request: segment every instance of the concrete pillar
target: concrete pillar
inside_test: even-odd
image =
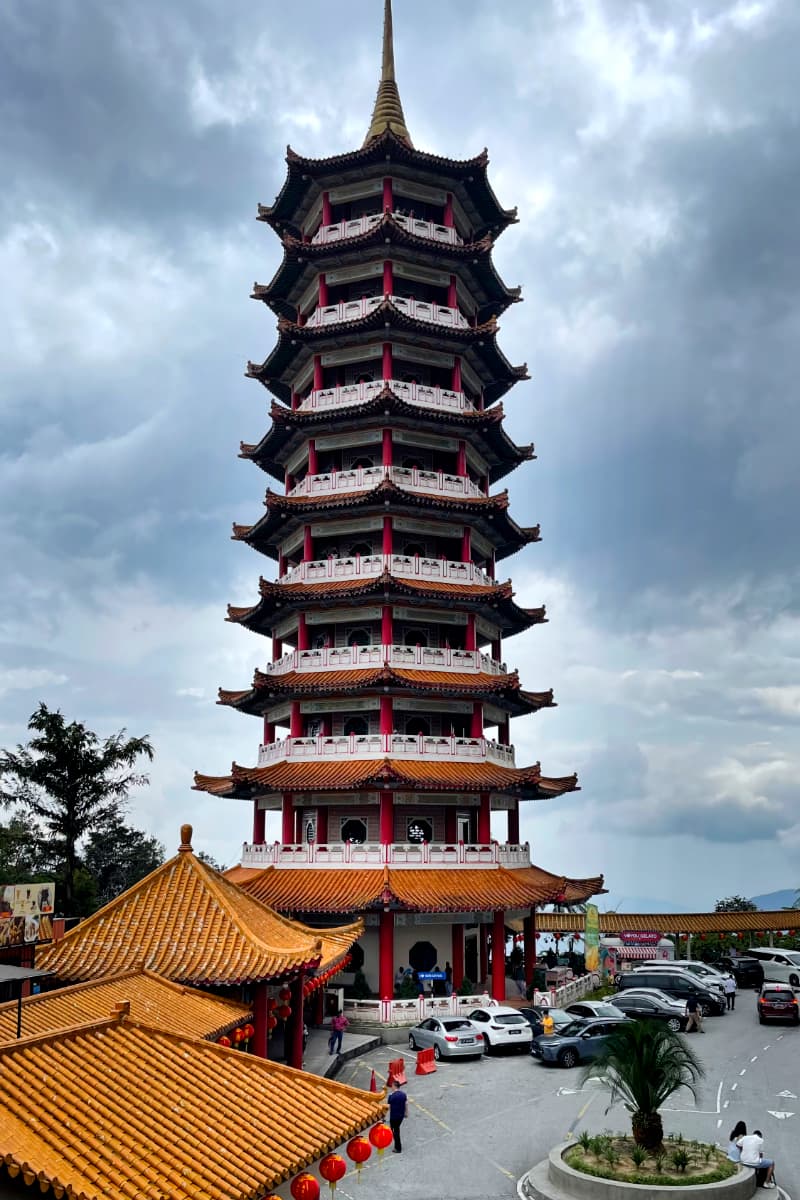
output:
[[[523,923],[523,947],[526,985],[530,986],[533,981],[536,962],[536,909],[532,906],[529,916],[525,917]]]
[[[295,810],[293,800],[293,794],[287,791],[283,793],[282,802],[282,843],[287,845],[294,844],[295,840]]]
[[[304,1001],[303,990],[305,979],[304,973],[300,972],[296,978],[290,983],[291,997],[290,1004],[292,1012],[286,1033],[287,1040],[286,1053],[286,1060],[289,1066],[302,1071],[303,1063],[303,1047]]]
[[[263,845],[265,836],[265,822],[266,810],[259,808],[259,799],[253,800],[253,831],[252,840],[254,845]]]
[[[478,815],[478,819],[477,840],[479,844],[488,845],[491,841],[490,810],[490,798],[488,793],[480,793],[480,805]]]
[[[515,799],[512,803],[512,807],[508,811],[507,841],[512,844],[519,844],[520,836],[519,801]]]
[[[384,846],[391,845],[394,841],[394,816],[393,793],[389,791],[381,791],[380,796],[379,823],[379,831],[380,843]]]
[[[381,1000],[393,998],[394,986],[394,913],[390,910],[382,910],[379,915],[379,980],[378,993]]]
[[[460,924],[453,924],[451,928],[452,941],[451,946],[451,963],[453,974],[453,986],[455,991],[461,986],[464,976],[464,926]]]
[[[496,910],[493,915],[492,938],[492,969],[491,992],[492,998],[501,1003],[505,1002],[506,995],[505,966],[505,939],[504,910]]]
[[[254,1034],[251,1043],[250,1050],[255,1057],[268,1058],[268,1030],[267,1023],[268,1013],[267,1002],[268,996],[266,983],[260,982],[253,987],[253,997],[252,1001]]]

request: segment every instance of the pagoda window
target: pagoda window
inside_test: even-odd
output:
[[[408,456],[403,458],[401,465],[404,469],[411,470],[426,470],[426,465],[419,458]]]
[[[373,382],[373,375],[368,372],[361,372],[356,375],[355,381],[357,384],[368,383]]]
[[[363,716],[353,716],[346,719],[343,726],[343,734],[346,736],[354,735],[355,736],[366,736],[369,732],[369,723],[367,718]]]
[[[406,832],[406,840],[410,843],[421,843],[426,842],[430,843],[433,839],[433,828],[431,823],[425,819],[415,817],[408,820]]]
[[[359,456],[352,461],[350,469],[367,469],[371,468],[375,465],[373,459],[369,456]]]
[[[427,630],[407,629],[404,635],[404,645],[408,647],[420,646],[421,647],[428,647],[429,643],[429,635]]]
[[[426,549],[422,543],[413,542],[404,544],[402,551],[403,555],[410,557],[426,557]]]
[[[412,736],[429,736],[431,731],[429,721],[423,717],[417,716],[406,719],[405,730],[406,734]]]
[[[365,627],[359,627],[347,631],[347,645],[354,646],[367,646],[372,644],[372,638],[370,630]]]
[[[372,555],[373,551],[372,544],[367,542],[360,542],[352,544],[347,552],[350,557],[365,556]]]
[[[364,844],[367,840],[368,831],[366,823],[364,820],[356,818],[347,818],[342,821],[340,836],[342,842],[350,842],[354,844]]]

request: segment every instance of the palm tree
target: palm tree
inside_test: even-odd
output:
[[[703,1066],[681,1036],[660,1022],[634,1021],[621,1022],[609,1036],[599,1056],[584,1070],[582,1084],[590,1077],[600,1077],[610,1090],[609,1108],[620,1099],[630,1113],[634,1142],[649,1150],[657,1149],[663,1142],[663,1126],[659,1109],[671,1095],[682,1088],[687,1088],[696,1100],[696,1085],[705,1073]]]

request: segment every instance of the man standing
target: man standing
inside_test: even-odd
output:
[[[735,1009],[735,1001],[737,988],[736,979],[730,971],[724,981],[724,988],[726,999],[727,1010],[731,1011]]]
[[[394,1153],[401,1153],[402,1149],[400,1129],[403,1121],[407,1114],[407,1095],[401,1088],[400,1084],[394,1077],[391,1082],[391,1089],[388,1099],[390,1118],[389,1122],[394,1138]]]
[[[687,1021],[685,1033],[696,1031],[701,1033],[705,1033],[702,1024],[702,1012],[696,995],[690,995],[687,1000],[686,1005],[686,1013]]]

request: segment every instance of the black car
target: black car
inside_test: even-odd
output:
[[[724,956],[710,964],[721,970],[729,971],[733,974],[739,989],[760,989],[764,980],[763,964],[758,959],[746,956],[734,957]]]
[[[680,1011],[675,1005],[671,1005],[655,996],[645,996],[632,990],[630,993],[622,992],[615,997],[614,1006],[631,1018],[665,1021],[668,1027],[676,1032],[685,1028],[687,1020],[685,1013]]]
[[[726,1010],[726,1003],[724,995],[716,990],[704,986],[698,976],[677,968],[673,971],[663,970],[650,971],[646,969],[624,972],[617,976],[616,983],[619,992],[630,989],[656,988],[684,1002],[692,995],[697,999],[703,1015],[722,1015]]]

